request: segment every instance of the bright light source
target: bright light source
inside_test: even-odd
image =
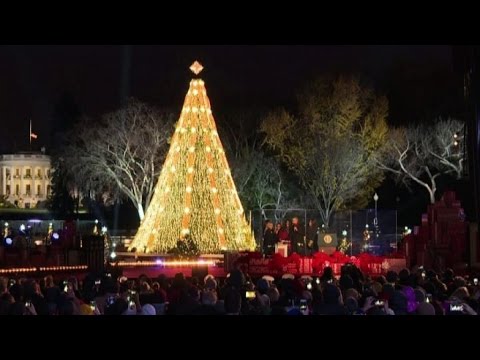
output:
[[[97,218],[95,221],[95,224],[99,224],[97,223],[99,222]]]
[[[344,237],[347,236],[347,232],[348,231],[344,230],[343,229],[342,234]]]
[[[8,238],[5,238],[5,243],[8,245],[12,245],[13,241],[10,237],[6,237]]]
[[[458,142],[455,140],[453,144],[454,146],[458,146]]]
[[[116,254],[114,251],[110,254],[110,257],[113,259],[115,259],[117,255]]]
[[[101,230],[104,234],[105,233],[107,232],[107,227],[105,226],[103,226]]]
[[[59,235],[57,232],[55,232],[52,234],[52,238],[55,240],[58,240],[60,236]]]
[[[456,139],[457,137],[458,139],[458,135],[455,133],[453,137]]]
[[[156,259],[155,263],[158,265],[162,265],[163,261],[160,259]]]
[[[5,222],[5,227],[8,227],[9,225],[9,223],[7,222]]]
[[[21,224],[20,227],[20,231],[24,232],[26,228],[24,224]]]

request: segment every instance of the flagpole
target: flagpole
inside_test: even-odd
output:
[[[31,144],[32,136],[31,138],[32,130],[32,121],[30,118],[30,123],[29,136],[30,150],[31,152]]]

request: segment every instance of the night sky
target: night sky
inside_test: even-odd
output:
[[[215,116],[219,117],[224,110],[239,108],[290,106],[294,103],[294,93],[307,79],[325,72],[352,72],[361,73],[372,79],[378,89],[388,94],[392,87],[390,73],[400,63],[423,64],[424,68],[436,67],[442,70],[434,76],[442,79],[442,71],[451,71],[451,50],[449,46],[346,46],[197,46],[102,46],[59,46],[0,46],[0,117],[2,126],[0,132],[1,152],[24,150],[28,149],[28,134],[29,118],[33,120],[33,131],[39,135],[35,147],[50,146],[54,108],[63,94],[71,94],[83,114],[93,117],[117,109],[126,97],[134,97],[156,106],[169,108],[179,113],[191,74],[187,67],[197,58],[205,67],[202,76],[206,83]],[[404,108],[399,98],[397,107]]]

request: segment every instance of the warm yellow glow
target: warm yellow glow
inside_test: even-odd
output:
[[[50,271],[60,271],[83,270],[87,270],[89,266],[85,265],[77,265],[75,266],[55,266],[43,267],[35,268],[37,267],[21,268],[16,268],[0,269],[0,274],[17,273],[21,273]]]
[[[172,139],[167,159],[158,179],[157,188],[138,231],[129,247],[156,253],[166,253],[177,245],[178,240],[188,234],[197,245],[202,253],[218,253],[221,249],[236,250],[251,250],[256,246],[252,232],[243,212],[221,143],[217,138],[218,134],[207,93],[202,80],[192,80],[185,99],[182,112]]]
[[[204,260],[200,259],[200,260],[193,261],[183,260],[185,261],[180,260],[160,261],[143,261],[139,262],[127,261],[119,261],[117,266],[124,267],[140,267],[161,266],[165,267],[186,266],[201,266],[199,265],[215,266],[217,261],[211,260]]]

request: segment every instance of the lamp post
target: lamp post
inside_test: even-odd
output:
[[[377,205],[379,198],[379,197],[377,193],[375,193],[373,198],[375,202],[375,215],[374,222],[375,238],[377,239],[379,238],[379,234],[378,217]]]
[[[375,202],[375,212],[374,225],[376,226],[378,225],[377,208],[377,203],[379,199],[379,197],[377,193],[375,193],[373,198]]]

